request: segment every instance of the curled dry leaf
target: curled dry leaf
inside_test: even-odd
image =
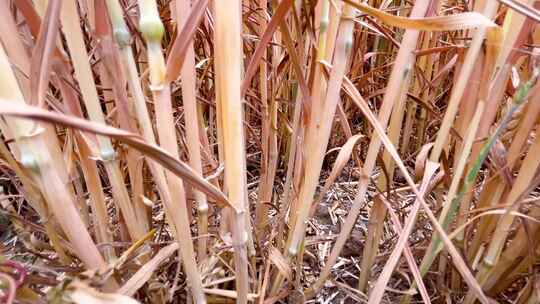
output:
[[[415,166],[415,176],[417,181],[422,179],[422,176],[425,170],[425,166],[427,158],[429,157],[429,153],[434,143],[430,143],[423,146],[422,147],[416,159]]]
[[[364,137],[362,134],[356,134],[348,139],[346,143],[342,146],[334,163],[331,172],[329,176],[326,180],[323,188],[320,193],[319,197],[316,202],[312,205],[311,214],[314,214],[314,212],[324,196],[328,191],[350,159],[353,152],[354,148],[360,139]]]
[[[389,25],[404,29],[412,29],[428,31],[448,31],[469,29],[481,27],[495,27],[498,26],[482,14],[474,12],[469,12],[447,16],[428,17],[420,18],[409,18],[392,15],[368,5],[350,0],[343,0],[344,2],[365,13],[378,18]]]

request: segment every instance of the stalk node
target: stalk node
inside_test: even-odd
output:
[[[39,166],[38,161],[35,156],[29,153],[22,153],[21,158],[21,163],[25,168],[30,170],[35,173],[38,173],[39,171]]]
[[[115,39],[119,47],[120,48],[124,48],[130,45],[131,43],[131,35],[127,29],[123,27],[119,27],[121,28],[114,28],[113,33]]]
[[[234,249],[242,249],[246,247],[246,244],[248,239],[248,235],[247,231],[243,231],[243,233],[241,233],[241,239],[237,240],[234,240],[234,237],[232,244]]]
[[[163,83],[159,83],[157,84],[151,84],[149,85],[149,89],[153,92],[164,90],[162,89],[165,87]]]
[[[298,251],[299,250],[295,247],[297,246],[290,246],[288,249],[288,253],[290,257],[293,257],[297,255]]]
[[[163,24],[159,18],[160,17],[146,17],[142,16],[139,23],[139,27],[142,34],[147,43],[147,44],[151,44],[155,43],[160,44],[162,38],[164,34],[164,28]]]
[[[110,149],[102,149],[100,152],[100,157],[102,161],[106,162],[115,160],[116,156],[116,152],[114,150]]]
[[[200,204],[197,209],[199,213],[207,213],[209,208],[208,205],[209,204]]]
[[[348,55],[350,51],[352,49],[353,43],[353,39],[352,34],[345,42],[345,50]]]
[[[328,18],[323,18],[325,19],[321,19],[320,24],[320,31],[321,33],[325,33],[328,27],[329,22]]]
[[[492,268],[496,263],[489,257],[485,257],[483,260],[484,265],[488,268]]]
[[[165,64],[162,52],[160,43],[148,42],[148,57],[150,72],[150,90],[154,92],[163,90],[165,86]]]

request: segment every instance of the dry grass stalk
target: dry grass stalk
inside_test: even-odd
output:
[[[170,91],[170,85],[165,79],[165,61],[161,49],[161,40],[164,33],[164,29],[157,8],[157,3],[153,0],[141,0],[139,3],[141,16],[138,23],[148,48],[148,59],[150,74],[150,87],[155,103],[156,123],[161,146],[175,158],[179,158],[176,130],[171,110],[172,106]],[[168,206],[168,217],[172,220],[173,226],[176,231],[176,237],[182,249],[180,253],[193,298],[196,303],[206,303],[202,288],[201,276],[197,268],[191,235],[184,185],[182,180],[168,170],[165,174],[170,191],[171,203],[176,204]]]
[[[200,174],[202,174],[202,165],[199,135],[200,134],[196,98],[196,84],[195,61],[193,45],[191,44],[188,48],[183,66],[181,71],[182,83],[182,89],[185,112],[186,138],[188,147],[189,162],[191,167]],[[197,204],[198,216],[198,232],[199,236],[198,245],[198,258],[202,261],[206,259],[207,255],[207,240],[206,236],[208,233],[208,205],[206,196],[201,192],[195,189],[195,200]],[[186,0],[176,1],[176,9],[178,28],[179,32],[186,24],[186,20],[191,10],[191,4]]]
[[[79,16],[75,1],[68,1],[62,4],[61,20],[67,43],[73,62],[76,77],[80,86],[82,97],[90,119],[100,123],[104,123],[105,119],[100,106],[98,94],[94,83],[88,55],[84,47],[84,41],[83,34],[79,25]],[[98,157],[103,161],[111,183],[115,197],[115,201],[122,212],[123,217],[132,239],[135,240],[143,236],[145,232],[145,225],[143,221],[138,219],[134,210],[117,161],[115,158],[115,152],[109,139],[98,135],[97,140],[100,151]]]
[[[249,281],[247,251],[248,233],[246,220],[249,213],[247,198],[245,147],[243,125],[243,102],[240,90],[241,83],[242,63],[241,16],[241,1],[216,1],[214,5],[216,22],[215,29],[215,52],[222,53],[215,63],[217,67],[216,81],[219,85],[216,89],[216,95],[219,100],[219,111],[221,119],[220,129],[222,130],[224,162],[225,166],[225,181],[229,199],[236,208],[229,218],[232,235],[232,241],[235,257],[234,261],[236,274],[237,303],[246,303],[248,299]]]

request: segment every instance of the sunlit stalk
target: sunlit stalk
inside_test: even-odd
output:
[[[246,215],[248,211],[246,188],[246,166],[243,121],[243,110],[241,94],[241,68],[243,64],[242,55],[241,22],[242,18],[240,1],[215,1],[215,44],[214,53],[221,53],[216,59],[216,80],[218,84],[216,94],[220,104],[218,110],[221,114],[221,122],[219,126],[222,130],[223,138],[223,148],[225,163],[225,182],[231,203],[237,208],[231,218],[236,276],[237,303],[247,303],[249,288],[248,264],[246,243],[247,239],[247,230]]]
[[[320,103],[324,106],[321,110],[320,118],[312,114],[307,131],[306,140],[306,170],[304,179],[300,188],[299,199],[299,204],[295,211],[295,217],[294,226],[289,234],[285,250],[285,255],[291,258],[296,256],[299,250],[304,237],[308,216],[310,211],[322,166],[325,152],[326,151],[338,100],[341,89],[341,83],[347,69],[347,65],[353,41],[353,35],[354,25],[352,18],[354,15],[354,10],[350,5],[345,5],[341,22],[339,27],[334,54],[333,68],[328,83],[328,88],[324,100]],[[280,280],[275,280],[273,289],[274,293],[280,284]]]
[[[190,166],[197,172],[202,175],[202,162],[200,148],[201,143],[199,137],[200,130],[197,109],[196,90],[195,55],[193,47],[193,43],[191,43],[185,57],[181,73],[182,85],[182,93],[185,115],[186,136]],[[194,189],[195,200],[197,204],[198,217],[197,221],[199,238],[198,241],[198,256],[200,261],[205,260],[207,256],[208,232],[208,205],[206,196],[200,191]],[[191,10],[191,5],[189,0],[177,0],[176,5],[177,23],[178,33],[182,29]]]
[[[157,128],[161,146],[175,158],[179,158],[178,146],[172,112],[172,107],[169,84],[165,80],[165,63],[161,48],[161,42],[164,32],[164,28],[159,15],[156,0],[139,0],[140,16],[139,27],[147,45],[147,51],[150,74],[151,89],[155,103]],[[202,288],[201,278],[197,268],[191,235],[184,186],[182,180],[168,170],[165,174],[169,186],[172,202],[179,207],[170,210],[177,233],[177,237],[181,248],[180,252],[183,264],[195,303],[205,303],[206,301]]]
[[[61,20],[67,43],[69,49],[74,63],[75,75],[79,83],[83,100],[89,116],[91,120],[102,123],[106,122],[102,111],[89,62],[89,57],[84,47],[85,45],[79,22],[79,17],[75,1],[64,1],[62,8]],[[111,184],[113,188],[112,192],[116,203],[119,207],[123,215],[132,240],[141,238],[145,233],[143,222],[139,221],[134,210],[120,170],[117,158],[111,142],[109,138],[102,136],[97,136],[99,148],[99,156],[104,163]]]

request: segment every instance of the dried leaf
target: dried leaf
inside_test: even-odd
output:
[[[348,139],[346,143],[340,148],[338,155],[335,160],[331,172],[326,180],[323,188],[320,192],[319,198],[317,200],[312,206],[311,214],[313,214],[325,194],[330,188],[330,187],[334,182],[350,159],[352,155],[354,148],[360,139],[364,137],[362,134],[356,134]]]
[[[280,24],[282,20],[287,14],[292,6],[293,0],[285,0],[281,1],[270,21],[267,25],[264,33],[261,38],[259,43],[248,65],[247,71],[246,71],[242,85],[241,91],[242,96],[244,96],[250,84],[253,77],[259,66],[260,61],[267,49],[267,47],[271,40],[273,35],[277,28]]]
[[[404,29],[412,29],[430,31],[444,31],[461,30],[482,27],[495,27],[497,25],[483,15],[475,12],[469,12],[447,16],[416,18],[408,18],[389,14],[383,11],[362,3],[349,0],[343,0],[343,2],[347,3],[360,11],[376,17],[389,25]]]
[[[2,98],[0,100],[0,114],[39,120],[47,122],[60,124],[66,126],[114,138],[128,145],[154,160],[198,189],[213,198],[219,203],[232,207],[224,194],[193,170],[185,163],[171,156],[168,152],[157,146],[146,143],[140,136],[120,129],[78,118],[44,110],[33,106],[18,104]]]
[[[138,270],[118,291],[118,293],[125,295],[131,296],[135,294],[139,288],[140,288],[151,278],[155,271],[160,265],[163,261],[170,257],[173,253],[177,251],[179,247],[177,243],[173,243],[163,248],[149,261]]]
[[[428,159],[430,150],[433,146],[433,143],[428,143],[430,144],[423,145],[420,151],[417,156],[415,164],[415,174],[416,180],[421,180],[425,169],[426,160]]]
[[[291,282],[292,282],[292,272],[291,268],[289,264],[285,258],[280,252],[279,250],[274,247],[271,247],[269,251],[268,259],[275,265],[281,275],[283,276]]]
[[[166,81],[171,82],[176,80],[180,74],[184,61],[186,53],[196,32],[198,26],[203,19],[204,13],[209,2],[209,0],[199,0],[195,2],[190,15],[186,21],[182,30],[176,37],[167,60],[166,69]]]
[[[30,74],[31,104],[38,105],[43,105],[45,94],[47,89],[50,75],[51,61],[55,49],[55,45],[58,34],[59,18],[62,1],[58,0],[51,0],[48,4],[46,15],[44,17],[45,22],[43,22],[40,28],[36,44],[33,49],[30,70]]]

